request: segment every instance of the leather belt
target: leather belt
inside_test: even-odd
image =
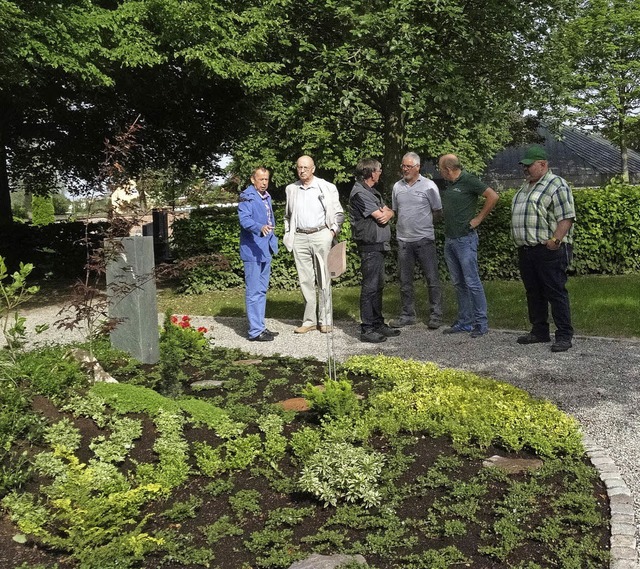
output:
[[[326,225],[325,225],[310,229],[298,228],[296,229],[296,233],[309,234],[313,234],[323,230],[326,229]]]

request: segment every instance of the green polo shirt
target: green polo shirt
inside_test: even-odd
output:
[[[444,217],[444,230],[446,238],[457,238],[465,236],[471,231],[470,221],[477,215],[478,199],[486,190],[489,186],[473,175],[463,170],[457,181],[447,183],[445,190],[441,192],[441,199]]]

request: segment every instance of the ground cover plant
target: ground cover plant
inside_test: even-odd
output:
[[[140,567],[244,569],[284,568],[314,552],[363,554],[370,567],[381,569],[458,567],[571,568],[603,568],[608,566],[608,508],[605,489],[584,457],[577,424],[552,405],[511,386],[467,373],[397,358],[362,356],[345,361],[335,381],[326,380],[323,362],[274,356],[257,359],[241,352],[210,347],[202,333],[167,314],[162,335],[161,362],[154,366],[139,364],[101,339],[94,342],[95,356],[120,384],[91,383],[63,347],[17,354],[10,380],[3,382],[0,430],[2,438],[0,566],[26,569]],[[541,460],[540,467],[514,472],[482,466],[493,455]],[[310,410],[290,411],[282,401],[303,395]]]

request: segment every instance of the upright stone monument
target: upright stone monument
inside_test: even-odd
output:
[[[159,362],[159,338],[158,317],[154,271],[154,256],[153,237],[134,236],[114,239],[104,243],[108,257],[106,277],[109,300],[109,317],[120,321],[111,333],[111,346],[127,352],[142,363],[153,364]]]

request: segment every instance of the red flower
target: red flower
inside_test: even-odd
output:
[[[202,327],[202,326],[197,329],[198,333],[199,331],[202,335],[203,334],[207,333],[208,329],[206,327]]]
[[[171,321],[173,324],[177,324],[178,320],[178,317],[174,315],[172,316],[171,317]]]

